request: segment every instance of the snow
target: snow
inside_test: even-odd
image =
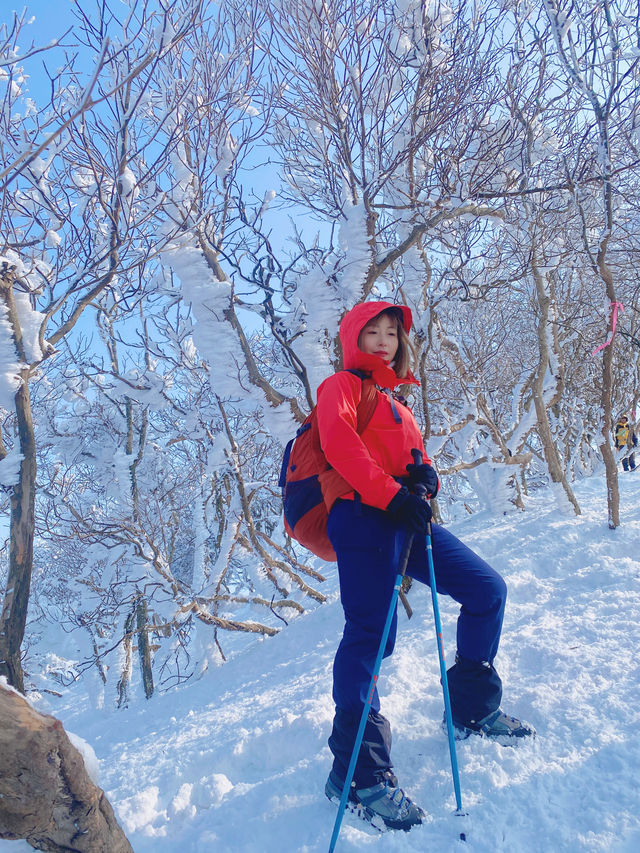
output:
[[[14,299],[19,322],[23,338],[23,345],[25,352],[27,362],[31,364],[41,359],[43,354],[39,342],[39,333],[42,323],[45,318],[44,314],[32,308],[30,301],[29,295],[23,291],[14,290]]]
[[[72,732],[67,731],[67,736],[73,745],[78,751],[82,755],[86,771],[90,778],[96,785],[100,785],[100,764],[95,752],[91,746],[84,739]]]
[[[577,518],[558,515],[548,490],[526,498],[527,511],[501,516],[478,513],[449,527],[506,576],[509,592],[502,643],[496,663],[505,685],[503,708],[531,722],[539,731],[536,739],[513,749],[477,738],[457,744],[465,817],[456,817],[446,738],[441,728],[442,701],[429,591],[415,584],[409,595],[415,615],[409,622],[402,611],[396,651],[383,665],[379,686],[383,709],[393,724],[395,768],[402,785],[427,811],[427,823],[407,833],[370,835],[364,827],[344,823],[336,850],[340,851],[453,851],[481,853],[547,851],[627,853],[640,848],[640,788],[636,782],[640,757],[640,698],[637,650],[640,645],[640,473],[620,474],[622,526],[613,532],[607,528],[605,480],[601,473],[575,484],[583,515]],[[327,603],[295,620],[275,638],[257,640],[223,665],[208,670],[201,679],[121,710],[90,708],[81,683],[59,700],[46,693],[30,699],[90,743],[100,760],[100,778],[136,853],[197,853],[270,853],[327,851],[336,811],[322,793],[331,757],[326,743],[332,718],[331,665],[342,627],[335,566],[325,566]],[[445,650],[453,656],[456,607],[447,597],[440,597]],[[0,842],[0,851],[18,853],[31,849],[23,842]]]
[[[198,246],[194,235],[186,234],[169,244],[162,254],[163,260],[179,277],[182,287],[182,294],[186,302],[191,304],[196,323],[194,328],[193,341],[200,355],[208,361],[209,365],[214,365],[219,361],[220,353],[225,353],[225,364],[228,370],[216,372],[216,393],[221,398],[238,395],[238,376],[234,366],[243,362],[243,356],[237,336],[225,318],[224,312],[232,307],[232,282],[228,279],[218,280],[206,260],[202,251]]]
[[[372,263],[371,249],[367,236],[367,214],[364,203],[352,204],[346,196],[343,211],[345,219],[341,224],[339,230],[339,243],[344,252],[344,258],[342,262],[342,274],[340,278],[340,289],[345,305],[352,305],[362,300],[363,290],[367,275]]]
[[[16,485],[19,481],[20,468],[24,455],[20,452],[17,441],[13,448],[7,451],[5,457],[0,460],[0,486],[6,488]]]
[[[14,401],[15,395],[20,385],[20,369],[13,339],[13,332],[6,306],[2,303],[0,307],[0,408],[8,412],[14,411]]]
[[[59,247],[61,243],[61,238],[59,234],[55,231],[50,229],[46,231],[45,240],[46,247],[54,249]]]
[[[127,197],[136,191],[137,181],[135,175],[129,167],[125,167],[119,177],[120,191],[123,196]]]

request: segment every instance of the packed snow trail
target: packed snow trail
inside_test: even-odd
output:
[[[440,851],[531,853],[591,851],[626,853],[640,849],[640,786],[636,783],[640,757],[640,699],[638,653],[640,646],[640,477],[620,474],[622,527],[608,531],[604,477],[592,477],[575,487],[584,515],[560,518],[546,491],[528,499],[526,512],[496,518],[478,514],[450,528],[506,577],[509,593],[502,643],[496,664],[505,684],[503,709],[533,723],[539,736],[513,749],[475,737],[457,744],[465,818],[454,817],[455,804],[446,736],[442,730],[442,697],[429,589],[415,584],[409,595],[415,615],[409,623],[401,611],[396,652],[383,666],[379,685],[383,712],[390,718],[394,734],[393,758],[400,784],[427,813],[426,823],[408,833],[371,834],[371,829],[344,822],[336,851]],[[336,810],[323,794],[331,757],[326,743],[332,719],[331,666],[343,624],[335,568],[329,566],[328,603],[290,623],[276,638],[258,641],[198,681],[121,711],[93,709],[77,690],[58,702],[43,695],[36,705],[60,717],[68,728],[92,745],[101,761],[101,785],[105,788],[136,853],[327,853]],[[445,650],[452,662],[457,605],[440,596]],[[23,842],[0,842],[0,850],[18,853],[31,849]]]

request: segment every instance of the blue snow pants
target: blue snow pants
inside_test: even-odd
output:
[[[386,512],[351,500],[338,500],[330,511],[328,533],[337,555],[341,597],[345,618],[344,632],[335,657],[333,672],[333,697],[336,709],[329,745],[334,755],[334,770],[341,779],[345,778],[391,599],[401,553],[407,532],[392,521]],[[492,665],[499,645],[507,588],[500,575],[470,549],[443,527],[432,524],[432,543],[437,592],[450,596],[461,605],[457,626],[457,663],[448,670],[449,689],[454,720],[462,724],[481,719],[499,707],[502,693],[501,680]],[[376,687],[354,776],[357,788],[375,785],[392,766],[390,757],[391,737],[389,723],[380,712],[380,703]],[[415,534],[407,568],[406,575],[427,584],[429,580],[425,535]],[[392,622],[384,657],[390,656],[394,648],[397,626],[397,612]]]

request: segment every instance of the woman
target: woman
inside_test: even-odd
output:
[[[334,662],[333,696],[336,708],[329,745],[335,758],[325,790],[331,800],[340,798],[391,597],[403,542],[408,534],[415,534],[406,574],[428,584],[425,534],[431,517],[430,505],[411,490],[419,483],[434,497],[439,487],[438,478],[425,453],[421,433],[410,410],[393,390],[401,385],[418,384],[411,371],[412,351],[408,336],[412,322],[410,309],[385,302],[363,302],[347,313],[340,327],[344,369],[328,379],[318,388],[317,411],[320,440],[331,469],[322,485],[329,514],[329,536],[337,555],[345,628]],[[458,621],[456,663],[448,672],[452,712],[458,738],[474,734],[503,739],[514,739],[536,734],[530,726],[501,712],[502,683],[492,663],[498,649],[506,596],[505,582],[492,568],[444,528],[434,524],[432,532],[433,554],[438,592],[450,595],[462,605]],[[406,830],[424,819],[424,812],[405,795],[394,776],[390,755],[391,735],[388,721],[382,716],[376,688],[356,766],[350,798],[382,818],[387,826]],[[362,371],[376,383],[378,400],[373,416],[361,434],[357,433],[357,407],[362,391],[362,379],[350,370]],[[394,616],[384,656],[392,654],[397,624]],[[413,465],[411,451],[417,447],[427,461],[420,465]]]

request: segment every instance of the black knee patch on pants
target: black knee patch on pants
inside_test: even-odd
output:
[[[480,720],[500,707],[502,692],[502,682],[494,667],[486,662],[473,661],[457,657],[456,662],[447,672],[452,714],[454,721],[463,725]]]
[[[365,728],[362,742],[354,774],[354,779],[357,788],[369,787],[378,783],[386,772],[391,770],[392,766],[390,757],[391,743],[391,732],[388,720],[378,712],[370,711]],[[333,769],[340,779],[345,780],[361,717],[338,708],[336,708],[332,732],[328,742],[334,757]]]

